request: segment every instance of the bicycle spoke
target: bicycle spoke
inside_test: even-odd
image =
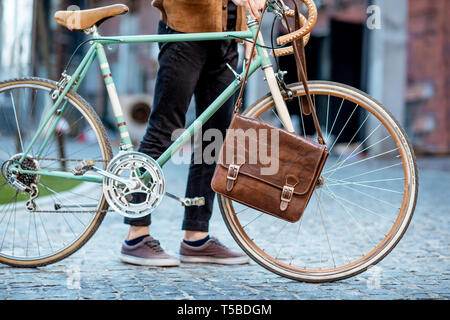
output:
[[[379,198],[373,196],[365,192],[362,192],[362,191],[351,187],[347,185],[343,185],[344,188],[351,190],[358,193],[375,200],[379,202],[383,203],[390,206],[390,207],[394,208],[398,210],[399,208],[391,203]],[[327,186],[328,188],[328,185]]]
[[[303,132],[303,136],[306,137],[306,133],[304,117],[303,108],[302,103],[300,97],[297,98],[298,100],[300,111],[301,120]]]
[[[356,111],[359,106],[360,105],[356,105],[351,114],[348,118],[346,122],[342,128],[339,134],[332,145],[329,150],[329,152],[331,152],[339,139],[342,134],[344,130],[347,126],[349,122],[353,116],[353,115]]]
[[[33,218],[35,229],[36,242],[38,251],[38,255],[40,256],[41,255],[40,252],[39,240],[38,235],[36,223],[36,216],[35,218],[36,213],[34,211],[33,213]]]
[[[404,178],[391,178],[387,179],[372,180],[362,181],[345,181],[337,180],[336,179],[337,183],[333,183],[327,185],[329,186],[340,186],[349,184],[353,184],[357,183],[359,184],[376,183],[380,182],[397,181],[404,181]]]
[[[362,93],[347,86],[321,81],[312,81],[310,87],[313,106],[319,113],[319,122],[326,134],[326,141],[330,156],[321,174],[325,182],[315,190],[304,213],[298,222],[290,224],[251,209],[252,215],[241,214],[246,206],[233,207],[234,201],[221,197],[224,217],[235,238],[246,247],[249,254],[254,257],[266,268],[291,278],[309,282],[323,282],[341,279],[362,272],[364,268],[381,260],[395,245],[393,240],[402,235],[411,216],[413,206],[405,206],[405,201],[412,201],[417,191],[413,182],[406,184],[409,175],[416,177],[414,162],[406,157],[410,149],[407,140],[397,122],[375,101]],[[302,98],[306,96],[302,84],[291,85],[297,98],[301,125],[297,130],[307,137],[310,123],[303,113]],[[260,115],[273,106],[273,100],[265,99],[249,108],[247,115]],[[276,111],[272,110],[274,117],[261,117],[262,121],[271,121],[274,125],[280,120]]]
[[[386,188],[383,188],[369,185],[361,183],[355,182],[351,182],[353,183],[345,183],[345,185],[349,185],[347,184],[353,185],[360,186],[364,187],[378,190],[388,192],[397,194],[401,195],[404,193],[399,191]],[[328,185],[331,186],[333,185]]]
[[[294,247],[298,248],[299,246],[299,241],[301,230],[302,223],[304,220],[305,219],[300,219],[299,225],[297,231],[295,243],[297,245]],[[295,258],[292,254],[291,257],[291,259],[289,265],[292,265],[292,263]]]
[[[331,136],[336,123],[343,106],[345,101],[345,99],[343,98],[339,108],[336,116],[333,122],[330,132],[329,137]],[[327,140],[327,144],[328,146],[328,142]]]
[[[330,99],[330,95],[328,95],[327,107],[326,120],[325,134],[327,135],[325,143],[327,146],[328,144],[329,137],[328,132],[328,127],[329,115]]]
[[[320,215],[322,225],[325,232],[325,234],[327,242],[330,252],[333,262],[335,268],[336,266],[336,264],[334,259],[333,250],[332,250],[330,242],[329,237],[325,223],[323,217],[322,209],[320,204],[320,200],[322,193],[322,189],[320,193],[317,197],[318,199],[318,208]],[[316,194],[317,196],[317,193],[318,192],[314,191]]]
[[[372,173],[378,172],[384,170],[385,170],[398,166],[402,165],[402,163],[398,163],[393,165],[392,165],[377,169],[372,170],[359,174],[355,175],[339,180],[340,181],[346,181],[351,179],[354,178],[366,175]]]
[[[354,140],[369,118],[370,115],[367,115],[367,116],[361,124],[351,139],[343,150],[339,157],[336,161],[336,163],[339,163],[339,161],[344,153],[345,150],[347,150]],[[350,158],[353,153],[357,150],[359,149],[359,147],[364,143],[361,143],[358,147],[353,150],[349,157]],[[345,163],[346,159],[342,162]]]
[[[53,193],[53,195],[52,197],[60,202],[64,202],[59,199],[58,198],[58,193],[44,184],[40,183],[44,188]],[[79,204],[66,199],[65,201],[72,205],[77,207],[81,210],[84,208]],[[78,215],[74,214],[70,214],[73,216],[85,227],[86,226],[78,217]],[[64,216],[66,215],[61,215]]]
[[[287,226],[289,222],[285,221],[281,228],[276,234],[274,238],[272,240],[274,243],[275,241],[286,227]],[[280,246],[280,248],[277,253],[276,252],[275,258],[278,258],[279,255],[283,247],[284,246]]]
[[[264,213],[260,213],[260,214],[244,226],[243,227],[244,230],[249,225],[255,221],[259,218],[264,215]]]
[[[53,247],[52,247],[49,235],[45,227],[45,224],[42,219],[42,215],[40,213],[39,215],[39,219],[41,222],[42,227],[46,236],[47,240],[48,243],[51,251],[54,252]],[[41,209],[39,205],[37,204],[38,209]]]
[[[235,212],[235,214],[236,216],[243,212],[244,212],[250,209],[250,207],[246,207],[245,209],[238,211],[240,212]]]
[[[376,242],[370,237],[368,232],[367,231],[357,220],[353,215],[349,207],[345,205],[342,201],[340,201],[331,189],[327,188],[328,190],[329,191],[325,190],[323,191],[335,200],[338,204],[351,219],[355,224],[362,232],[362,235],[366,237],[372,244],[376,244]]]
[[[336,171],[339,170],[352,166],[377,158],[382,156],[393,152],[399,150],[396,148],[391,150],[366,158],[361,160],[344,166],[341,166],[335,169],[331,170],[327,170],[322,173],[324,174],[331,173],[331,174]]]
[[[12,183],[25,184],[29,189],[33,176],[11,176],[6,177],[0,184],[0,191],[4,196],[0,221],[0,261],[20,266],[44,265],[57,260],[80,247],[80,240],[89,238],[97,227],[94,223],[103,210],[100,206],[105,204],[102,200],[102,184],[92,184],[92,191],[82,195],[76,189],[82,182],[47,175],[35,183],[39,186],[40,196],[34,200],[36,211],[27,211],[26,204],[29,195],[18,191]],[[35,141],[22,167],[32,171],[61,171],[62,159],[67,167],[62,171],[71,172],[72,167],[88,158],[99,162],[106,163],[105,157],[111,153],[107,138],[101,130],[101,124],[94,115],[89,106],[78,99],[66,96],[62,103],[67,103],[63,118],[61,114],[52,114],[40,135],[35,138],[35,135],[45,122],[54,103],[50,96],[53,89],[49,87],[50,81],[42,81],[35,79],[13,80],[0,88],[0,106],[4,129],[0,134],[2,141],[1,164],[5,166],[14,156],[25,151],[34,137]],[[76,211],[58,211],[59,206],[73,206],[78,209],[85,208],[84,201],[89,201],[96,204],[91,211],[82,210]],[[82,144],[77,144],[76,136],[80,133],[85,133],[94,139]],[[55,125],[59,117],[62,122],[57,125],[53,133],[49,136],[51,128]],[[59,213],[60,218],[48,218],[50,213]],[[66,121],[70,132],[60,130]],[[93,213],[86,215],[80,215],[81,212]]]
[[[358,153],[354,154],[359,149],[374,133],[379,127],[379,126],[371,132],[366,139],[359,144],[352,152],[347,158],[340,162],[336,161],[336,162],[329,170],[336,168],[336,170],[342,167],[342,165],[350,159],[361,154],[362,153],[368,150],[389,138],[389,136],[387,136],[373,144],[359,151]]]
[[[0,246],[0,249],[2,249],[7,233],[10,221],[13,214],[13,210],[11,210],[11,212],[8,217],[8,221],[6,227],[5,226],[5,231],[3,235],[2,242]],[[10,208],[9,207],[11,206],[8,206],[8,210],[5,213],[5,217],[6,215],[6,213],[9,212]],[[13,199],[17,198],[18,192],[17,192],[14,198]]]
[[[17,128],[17,130],[21,147],[22,152],[24,152],[24,148],[23,141],[22,137],[19,123],[17,114],[15,102],[14,97],[12,91],[10,93],[12,105],[13,107],[14,115]]]

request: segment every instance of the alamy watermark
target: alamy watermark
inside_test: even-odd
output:
[[[223,143],[225,138],[221,131],[217,129],[208,129],[203,131],[199,128],[200,124],[194,123],[196,133],[194,136],[194,145],[189,144],[191,135],[184,129],[175,130],[172,135],[172,141],[180,139],[185,143],[183,147],[172,154],[171,161],[175,164],[205,164],[212,165],[220,161],[223,163],[241,165],[241,164],[260,165],[260,175],[273,175],[278,173],[279,167],[279,130],[275,129],[231,129],[227,129],[226,142],[227,147],[222,150]]]
[[[372,5],[367,8],[366,12],[368,16],[366,21],[366,25],[369,30],[378,30],[382,28],[382,21],[381,8],[377,5]]]
[[[75,265],[67,267],[65,272],[67,276],[66,282],[66,286],[68,290],[80,290],[81,288],[81,274],[80,267],[76,265]]]
[[[377,289],[381,289],[382,271],[383,271],[382,267],[378,266],[371,266],[367,271],[368,276],[366,284],[368,289],[371,290]]]

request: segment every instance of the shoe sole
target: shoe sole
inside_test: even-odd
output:
[[[250,260],[249,258],[245,256],[241,257],[227,258],[220,258],[196,256],[186,256],[180,255],[180,261],[184,263],[207,263],[212,264],[231,265],[249,264]]]
[[[176,259],[152,259],[136,257],[121,254],[120,256],[120,260],[125,263],[136,265],[147,266],[169,267],[175,267],[180,265],[180,261]]]

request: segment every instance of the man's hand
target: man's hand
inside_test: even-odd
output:
[[[265,4],[265,0],[231,0],[238,6],[246,7],[245,8],[249,14],[253,19],[260,19],[261,17],[260,11],[264,9]]]

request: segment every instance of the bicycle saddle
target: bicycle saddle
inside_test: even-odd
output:
[[[88,29],[96,25],[98,26],[105,21],[115,16],[125,14],[130,10],[126,5],[121,4],[113,5],[102,7],[86,10],[68,11],[57,11],[55,14],[55,19],[57,23],[67,28],[72,31],[80,31]]]

